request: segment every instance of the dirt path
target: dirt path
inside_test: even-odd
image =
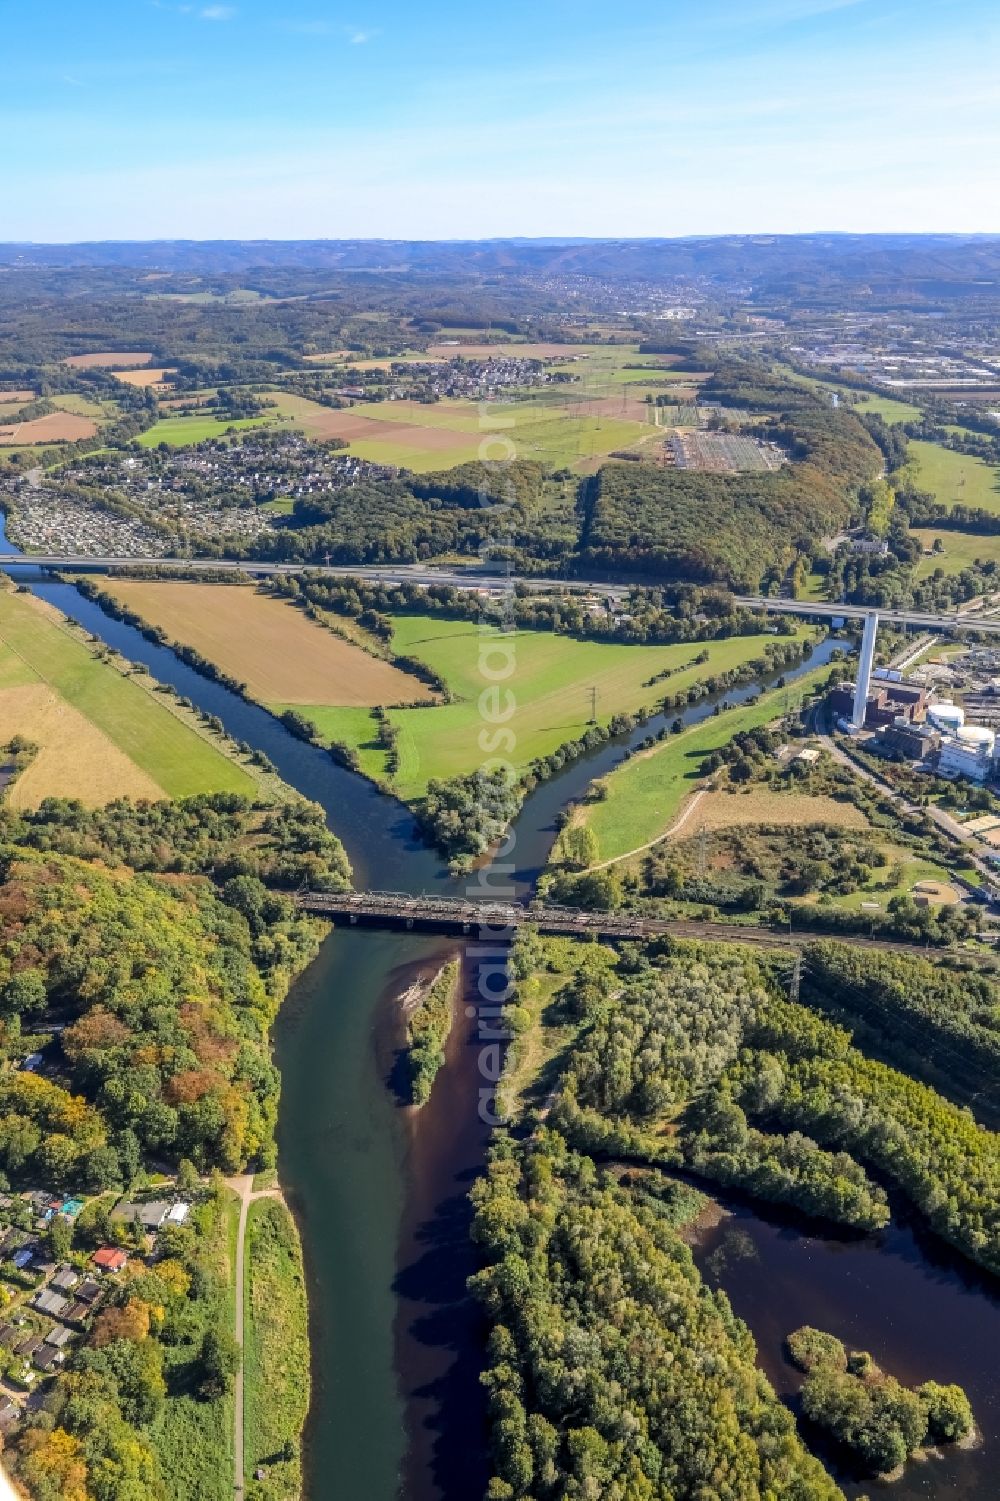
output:
[[[234,1495],[237,1501],[244,1501],[246,1483],[244,1453],[245,1444],[244,1429],[244,1373],[242,1353],[244,1348],[245,1250],[246,1229],[250,1205],[258,1200],[266,1198],[284,1198],[279,1187],[254,1192],[252,1174],[226,1179],[227,1185],[240,1199],[240,1212],[237,1238],[235,1272],[235,1317],[234,1336],[241,1355],[234,1385]]]
[[[589,871],[598,871],[614,865],[652,848],[677,834],[684,826],[702,799],[710,789],[702,788],[695,792],[678,818],[671,827],[651,841],[622,854],[589,867]]]

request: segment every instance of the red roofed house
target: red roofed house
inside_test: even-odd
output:
[[[121,1272],[128,1263],[128,1256],[126,1252],[120,1249],[104,1248],[95,1253],[92,1259],[95,1266],[100,1270],[106,1272]]]

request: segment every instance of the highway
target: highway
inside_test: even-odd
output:
[[[181,559],[41,554],[0,554],[0,570],[27,567],[73,571],[102,572],[124,568],[149,568],[182,573],[242,572],[252,577],[299,575],[305,572],[328,577],[354,578],[381,584],[443,585],[500,596],[515,585],[534,594],[561,589],[585,593],[597,592],[618,601],[627,597],[631,589],[647,582],[637,579],[628,582],[581,578],[542,578],[483,573],[468,569],[435,568],[427,565],[336,565],[206,559]],[[921,628],[936,634],[969,629],[1000,635],[1000,618],[967,611],[944,614],[893,609],[879,609],[880,623]],[[740,607],[778,614],[790,614],[814,620],[863,619],[872,612],[870,607],[826,602],[737,595],[733,596]]]

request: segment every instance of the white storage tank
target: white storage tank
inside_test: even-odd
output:
[[[996,740],[995,732],[987,727],[974,725],[967,725],[958,729],[956,736],[959,743],[970,748],[985,749],[992,755]]]
[[[930,722],[945,733],[954,734],[964,726],[965,720],[965,710],[960,706],[948,701],[943,701],[929,706],[927,710],[927,716]]]

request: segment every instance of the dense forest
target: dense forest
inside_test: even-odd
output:
[[[201,1169],[273,1163],[278,1081],[268,1053],[268,1032],[289,980],[316,951],[318,927],[298,913],[286,889],[305,876],[345,884],[344,854],[312,807],[260,812],[235,797],[222,796],[151,806],[120,803],[96,812],[51,800],[24,817],[5,812],[0,827],[0,902],[5,924],[0,954],[0,1004],[5,1052],[16,1055],[43,1021],[58,1027],[46,1035],[46,1073],[9,1073],[3,1085],[2,1170],[10,1181],[41,1180],[55,1187],[99,1189],[128,1182],[149,1158],[188,1159]]]
[[[473,1190],[476,1235],[488,1264],[472,1281],[490,1320],[487,1376],[495,1462],[489,1497],[690,1497],[839,1496],[839,1490],[802,1445],[793,1421],[754,1366],[755,1345],[723,1295],[704,1288],[682,1237],[703,1201],[688,1185],[692,1174],[860,1231],[876,1231],[890,1220],[890,1192],[903,1195],[936,1233],[983,1266],[1000,1271],[1000,1223],[996,1215],[1000,1140],[934,1091],[864,1054],[865,1030],[854,1035],[781,994],[770,962],[741,949],[689,943],[628,946],[621,952],[522,933],[515,945],[506,1078],[521,1129],[495,1146],[489,1176]],[[951,1442],[968,1433],[973,1419],[962,1391],[930,1381],[913,1391],[819,1330],[787,1330],[789,1349],[807,1375],[801,1409],[811,1421],[851,1447],[871,1473],[892,1470],[921,1444]],[[906,981],[882,955],[858,955],[828,943],[817,948],[813,990],[820,991],[819,962],[842,960],[862,985]],[[935,968],[939,993],[961,986],[962,976]],[[982,1006],[996,981],[975,986]]]
[[[846,408],[834,408],[806,387],[794,385],[760,365],[721,362],[698,398],[738,410],[753,409],[774,414],[760,433],[780,444],[793,461],[775,473],[723,475],[609,463],[589,485],[580,544],[580,565],[725,584],[751,593],[781,582],[798,555],[817,552],[822,538],[847,524],[861,488],[875,477],[881,462],[880,452],[859,419]]]
[[[475,1233],[489,1264],[472,1282],[490,1321],[487,1386],[493,1435],[494,1476],[487,1493],[491,1501],[583,1497],[612,1501],[670,1501],[676,1497],[712,1496],[720,1501],[762,1501],[779,1495],[833,1501],[841,1494],[796,1435],[794,1421],[754,1366],[755,1344],[724,1298],[704,1287],[687,1250],[672,1227],[670,1194],[629,1194],[554,1131],[542,1131],[522,1145],[502,1144],[495,1149],[488,1177],[475,1189]]]

